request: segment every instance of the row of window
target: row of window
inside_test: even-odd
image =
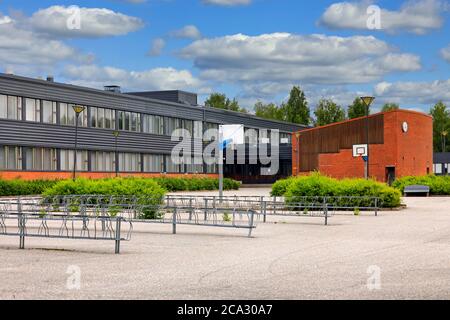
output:
[[[41,171],[57,171],[59,162],[61,171],[72,171],[74,167],[74,150],[67,150],[63,149],[59,150],[52,148],[26,148],[11,146],[0,146],[0,170],[18,170]],[[183,162],[185,164],[177,164],[173,162],[170,155],[162,155],[131,153],[118,153],[119,169],[120,172],[140,172],[159,173],[163,172],[172,173],[204,173],[204,166],[207,173],[216,173],[217,169],[215,165],[202,165],[202,158],[196,159],[190,157],[186,157]],[[89,151],[79,150],[77,153],[77,171],[83,171],[102,172],[115,172],[116,166],[116,156],[114,152]]]
[[[448,164],[435,164],[433,165],[434,169],[434,173],[437,175],[445,175],[450,174],[450,163]]]
[[[185,129],[193,137],[199,139],[203,138],[203,132],[212,129],[218,130],[218,124],[210,123],[205,123],[205,129],[202,121],[196,121],[124,111],[117,111],[112,109],[96,107],[89,107],[89,113],[87,107],[79,116],[78,125],[84,127],[102,128],[116,130],[118,125],[118,130],[149,133],[159,135],[171,135],[177,129]],[[51,101],[3,95],[0,94],[0,119],[23,120],[37,122],[75,126],[76,124],[76,115],[73,109],[74,104],[64,103],[59,103]],[[262,143],[270,143],[270,135],[267,130],[247,129],[246,143],[256,144],[258,140]],[[291,138],[290,134],[280,133],[280,143],[291,143]],[[212,140],[217,137],[205,137],[206,142]],[[26,112],[21,112],[24,107]],[[116,115],[118,120],[116,125]],[[22,118],[24,113],[25,119]]]

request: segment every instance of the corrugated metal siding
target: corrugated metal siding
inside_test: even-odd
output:
[[[361,119],[336,125],[303,132],[300,132],[300,172],[306,172],[313,171],[318,169],[318,160],[320,154],[329,153],[337,153],[344,149],[352,149],[355,144],[366,144],[366,119]],[[384,115],[380,115],[369,118],[370,144],[384,144]]]
[[[5,145],[30,146],[61,148],[74,148],[74,143],[75,127],[43,124],[39,123],[4,120],[0,120],[0,144]],[[170,137],[140,133],[126,132],[121,132],[118,141],[118,150],[126,152],[136,152],[169,154],[174,146],[178,144],[177,142],[172,142]],[[80,127],[78,133],[78,143],[80,149],[110,151],[115,150],[113,131],[107,130]]]
[[[63,84],[49,82],[42,80],[20,77],[10,75],[0,74],[0,93],[5,94],[70,103],[99,107],[110,108],[159,115],[192,120],[203,120],[203,113],[206,112],[206,121],[215,123],[228,124],[238,123],[249,127],[273,129],[277,129],[287,132],[294,132],[306,128],[304,126],[261,119],[254,116],[210,108],[206,108],[196,107],[136,96],[124,94],[119,94],[93,89]]]

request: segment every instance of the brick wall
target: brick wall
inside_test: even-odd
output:
[[[370,145],[370,162],[369,173],[371,177],[375,178],[379,181],[386,181],[386,173],[387,167],[395,167],[397,177],[412,175],[425,175],[432,172],[433,156],[433,125],[431,116],[416,112],[401,110],[384,113],[384,144]],[[324,174],[337,178],[357,177],[360,178],[364,177],[364,161],[360,158],[353,158],[352,150],[348,149],[343,149],[336,153],[319,154],[319,171]],[[297,142],[293,138],[293,174],[298,176]],[[409,130],[405,133],[402,129],[402,123],[408,122]]]

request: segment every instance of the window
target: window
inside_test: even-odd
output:
[[[186,168],[186,172],[189,173],[202,174],[204,170],[203,165],[203,157],[199,155],[200,156],[195,156],[191,158],[185,158]]]
[[[136,113],[123,111],[119,111],[119,130],[138,132],[140,132],[141,120],[140,114]]]
[[[185,133],[188,138],[190,137],[191,139],[193,136],[193,121],[191,120],[182,120],[183,130],[184,128],[187,132]]]
[[[46,123],[56,124],[57,123],[56,119],[57,111],[56,113],[57,104],[56,102],[48,101],[44,100],[42,104],[42,112],[43,122]]]
[[[290,144],[292,143],[291,138],[292,137],[291,134],[287,133],[281,133],[280,131],[280,144]]]
[[[178,129],[182,129],[183,127],[181,119],[176,118],[166,117],[166,130],[167,128],[166,134],[170,136],[172,136],[173,132]]]
[[[259,135],[260,143],[265,144],[269,144],[270,142],[270,131],[266,129],[262,129],[260,130],[259,131]]]
[[[61,170],[64,171],[72,171],[74,168],[74,150],[61,150]],[[80,150],[78,151],[77,152],[77,171],[87,171],[88,169],[88,153],[89,152]]]
[[[40,116],[40,100],[36,99],[25,98],[25,109],[26,121],[40,122],[41,121]]]
[[[437,174],[443,174],[443,165],[441,164],[435,164],[434,167],[434,173]]]
[[[153,134],[162,135],[164,134],[164,124],[163,117],[159,116],[145,114],[144,116],[143,114],[143,129],[145,133],[149,133]]]
[[[163,172],[164,168],[164,157],[161,155],[157,155],[145,154],[144,157],[144,172],[153,172],[151,173]]]
[[[20,147],[4,146],[0,146],[0,169],[3,170],[22,170],[22,148]]]
[[[201,121],[194,121],[193,126],[194,126],[193,131],[194,132],[193,135],[195,139],[202,139],[203,137],[203,122]]]
[[[95,172],[115,172],[115,153],[113,152],[91,152],[91,170]]]
[[[0,95],[0,118],[6,119],[17,120],[21,120],[22,118],[22,98],[13,96]]]
[[[141,172],[141,155],[138,153],[119,153],[119,170],[122,172]]]
[[[169,173],[181,173],[183,168],[182,164],[177,164],[173,161],[172,160],[171,155],[167,155],[165,160],[166,162],[166,171]]]
[[[57,156],[56,149],[44,148],[32,148],[27,150],[26,155],[26,169],[34,171],[57,171]]]
[[[205,128],[205,141],[209,141],[218,140],[219,129],[219,125],[214,123],[206,123]],[[211,130],[213,131],[210,131]]]
[[[68,125],[75,126],[76,124],[76,115],[74,110],[73,109],[74,104],[60,103],[60,124],[64,125]],[[86,127],[87,125],[87,112],[85,109],[79,116],[79,120],[78,125],[81,126]]]
[[[252,129],[246,128],[245,131],[245,140],[246,144],[249,144],[254,145],[258,144],[258,130],[256,129]]]
[[[99,108],[95,107],[91,107],[90,110],[90,121],[91,127],[96,128],[116,129],[115,128],[115,111],[111,109]]]
[[[218,172],[218,168],[216,164],[212,164],[210,165],[206,165],[206,173],[211,174],[219,173]]]

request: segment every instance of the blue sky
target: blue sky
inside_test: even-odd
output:
[[[0,69],[5,72],[35,77],[51,74],[59,81],[100,88],[108,84],[119,84],[126,90],[148,90],[181,89],[200,93],[202,101],[210,92],[220,91],[238,99],[242,105],[250,109],[256,101],[279,103],[286,98],[292,85],[299,85],[306,90],[312,109],[320,98],[331,98],[346,107],[359,94],[374,94],[377,98],[377,107],[386,102],[398,102],[405,108],[428,111],[431,105],[440,100],[450,104],[450,3],[439,0],[388,1],[357,1],[353,2],[280,0],[157,0],[49,1],[0,0]],[[379,10],[381,30],[369,30],[366,21],[378,15],[367,14],[367,8],[375,4]],[[79,13],[80,28],[68,29],[66,20]]]

